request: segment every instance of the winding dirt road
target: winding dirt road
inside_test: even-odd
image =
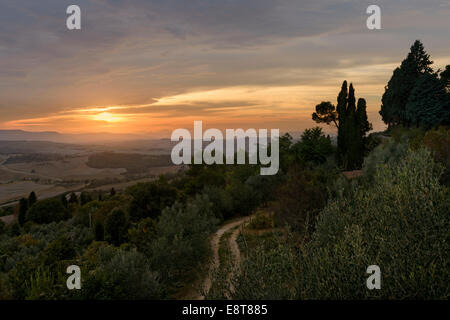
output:
[[[240,231],[240,227],[242,226],[252,218],[252,216],[248,216],[239,219],[228,223],[221,226],[213,235],[211,239],[211,248],[213,252],[212,259],[209,266],[208,271],[201,287],[201,292],[208,293],[211,288],[213,279],[212,278],[220,266],[219,252],[219,248],[220,240],[224,234],[233,229],[236,228],[230,238],[228,243],[233,257],[233,266],[240,266],[240,251],[236,240],[238,236]],[[189,300],[204,300],[205,296],[196,290],[185,296],[184,299]]]

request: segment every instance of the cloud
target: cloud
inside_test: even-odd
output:
[[[371,1],[381,6],[383,30],[374,32],[366,30],[365,24],[367,3],[355,0],[147,0],[77,0],[82,10],[82,31],[68,31],[65,26],[65,11],[71,0],[43,0],[37,1],[3,0],[0,5],[0,124],[18,120],[57,116],[64,112],[74,113],[83,106],[100,106],[123,105],[127,109],[114,109],[112,113],[130,113],[130,118],[151,112],[155,118],[207,113],[238,118],[237,108],[248,111],[263,103],[276,119],[284,115],[283,105],[289,104],[290,108],[309,108],[314,102],[323,98],[334,99],[335,89],[344,78],[354,82],[371,101],[374,109],[394,66],[401,62],[415,38],[421,38],[436,61],[447,57],[450,48],[447,31],[450,26],[448,1],[431,0],[426,2],[417,0]],[[154,103],[169,97],[178,97],[198,93],[204,94],[215,90],[237,95],[232,101],[195,99],[163,106]],[[270,97],[264,96],[265,101],[259,96],[263,91],[276,92],[281,87],[285,87],[285,93],[296,87],[304,96],[292,93],[297,102],[283,95],[286,100],[273,102]],[[236,93],[235,88],[251,88],[258,88],[256,95]]]

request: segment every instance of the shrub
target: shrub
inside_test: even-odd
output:
[[[193,200],[185,205],[176,203],[171,207],[164,210],[156,227],[156,238],[151,244],[150,251],[150,255],[153,268],[160,272],[164,281],[171,280],[178,281],[186,276],[187,273],[195,268],[206,256],[208,252],[208,246],[206,239],[213,230],[218,221],[213,214],[211,202],[207,198],[198,196]]]
[[[149,262],[144,255],[134,250],[127,251],[108,246],[99,246],[97,253],[98,265],[96,269],[91,272],[87,272],[88,276],[82,285],[83,290],[80,293],[82,299],[97,299],[128,300],[157,299],[162,298],[164,292],[159,280],[158,274],[152,271],[149,266]]]
[[[230,292],[233,299],[242,300],[256,300],[260,299],[267,300],[290,299],[295,296],[295,288],[298,269],[298,256],[287,243],[282,243],[272,235],[272,239],[262,240],[255,248],[250,251],[248,256],[243,262],[239,272],[234,271],[231,280],[232,285],[235,290]]]
[[[321,173],[317,171],[310,171],[296,166],[291,168],[288,173],[286,183],[281,186],[277,192],[277,200],[272,207],[275,213],[275,220],[278,225],[288,225],[305,239],[309,237],[314,228],[314,223],[317,216],[326,203],[328,195],[326,186],[322,180]]]
[[[436,162],[440,163],[445,167],[444,172],[441,178],[441,182],[446,186],[450,186],[450,128],[446,127],[441,127],[436,130],[431,130],[427,132],[424,138],[424,145],[429,149],[433,156]]]
[[[379,167],[374,177],[374,182],[369,188],[359,187],[351,195],[339,197],[329,203],[320,216],[313,239],[307,246],[301,260],[298,284],[298,298],[319,299],[329,298],[334,299],[388,298],[390,299],[433,298],[443,299],[449,296],[448,244],[449,234],[448,212],[450,211],[450,199],[448,189],[439,184],[439,176],[442,171],[433,161],[429,153],[424,148],[413,152],[410,148],[398,163],[388,163]],[[380,266],[382,273],[382,290],[367,290],[366,285],[366,267],[374,264]]]

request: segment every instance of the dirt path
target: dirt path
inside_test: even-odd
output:
[[[248,219],[238,226],[233,232],[230,237],[228,241],[228,245],[230,249],[233,261],[231,272],[228,274],[227,278],[227,282],[229,286],[230,290],[230,292],[234,292],[234,287],[231,280],[233,274],[239,274],[240,272],[241,259],[241,255],[239,247],[236,241],[238,237],[242,230],[242,228],[246,222],[250,220],[249,216]],[[231,297],[227,295],[227,299],[231,299]]]
[[[220,267],[219,250],[219,246],[220,240],[224,234],[233,229],[237,228],[233,233],[229,240],[230,249],[234,257],[234,265],[240,264],[240,252],[236,240],[240,230],[240,228],[238,228],[251,219],[251,216],[247,217],[244,217],[234,221],[228,223],[221,226],[213,235],[210,242],[213,255],[205,278],[200,286],[202,292],[208,293],[211,288],[213,279],[212,278],[214,275],[216,270]],[[192,290],[190,293],[186,294],[183,299],[190,300],[204,300],[205,296],[196,290]]]

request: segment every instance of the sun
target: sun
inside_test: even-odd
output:
[[[110,123],[119,122],[123,119],[119,116],[115,115],[108,112],[104,112],[93,116],[93,118],[94,120],[107,122]]]

